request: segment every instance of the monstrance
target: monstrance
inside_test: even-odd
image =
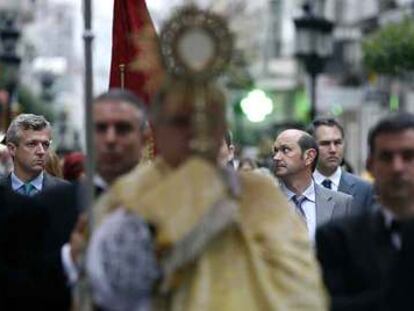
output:
[[[205,86],[213,81],[222,73],[226,70],[232,56],[233,50],[233,37],[230,32],[226,22],[223,18],[218,15],[206,10],[201,10],[191,5],[180,10],[163,26],[160,36],[160,49],[163,63],[171,79],[181,79],[192,85],[197,92],[196,101],[194,105],[193,126],[196,134],[191,144],[191,146],[194,152],[202,155],[208,155],[211,150],[212,142],[209,133],[210,123],[209,118],[206,113]]]

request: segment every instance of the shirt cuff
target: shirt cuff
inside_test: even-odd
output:
[[[75,284],[78,280],[79,276],[78,269],[76,265],[73,261],[70,253],[71,249],[70,245],[69,243],[65,243],[61,250],[61,255],[64,271],[69,283],[71,286]]]

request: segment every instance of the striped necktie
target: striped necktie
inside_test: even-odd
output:
[[[302,203],[306,200],[306,197],[302,195],[294,195],[292,198],[293,203],[295,204],[296,210],[301,217],[306,223],[306,215],[302,207]]]

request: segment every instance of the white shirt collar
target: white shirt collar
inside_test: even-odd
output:
[[[338,189],[342,173],[341,167],[339,165],[338,167],[334,173],[330,176],[326,176],[322,174],[316,169],[315,170],[313,174],[313,177],[316,183],[320,185],[322,184],[322,183],[325,179],[329,179],[333,184],[333,189]]]
[[[316,227],[316,213],[315,190],[315,185],[313,179],[307,189],[302,193],[306,198],[302,205],[303,212],[305,213],[306,222],[306,226],[308,230],[308,235],[311,242],[312,240],[312,244],[314,243]],[[288,199],[290,201],[295,194],[291,190],[290,191],[282,181],[280,185],[281,190]]]
[[[391,230],[392,230],[392,221],[397,220],[394,213],[384,207],[381,207],[380,210],[384,217],[384,224],[386,229]],[[391,231],[391,241],[395,247],[399,250],[400,250],[402,245],[402,241],[401,236],[399,232]]]
[[[94,182],[95,186],[96,186],[104,190],[107,190],[109,186],[107,182],[98,174],[95,174],[94,177]]]
[[[385,225],[386,228],[390,228],[392,223],[396,218],[393,212],[389,210],[388,209],[381,206],[381,208],[380,209],[384,217],[384,221]]]
[[[14,191],[18,191],[25,183],[19,178],[16,176],[14,172],[12,172],[11,175],[11,182],[12,188]],[[37,191],[41,191],[42,189],[44,176],[43,175],[43,170],[39,175],[30,181],[30,182],[34,188],[36,188]]]
[[[302,195],[306,197],[306,199],[312,202],[315,202],[315,193],[314,182],[312,179],[310,184],[305,190],[302,194]],[[294,195],[297,195],[289,189],[287,187],[281,180],[280,182],[280,187],[282,191],[288,199],[289,200],[291,200]]]

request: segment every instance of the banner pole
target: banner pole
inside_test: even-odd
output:
[[[87,164],[86,162],[87,184],[88,190],[85,196],[85,206],[90,211],[92,211],[91,207],[93,202],[94,194],[94,187],[93,182],[95,165],[94,164],[94,139],[93,112],[92,108],[93,100],[93,71],[92,48],[92,43],[94,36],[91,26],[92,22],[91,9],[91,0],[84,0],[84,13],[85,25],[83,38],[84,40],[85,73],[84,82],[84,99],[85,123],[86,135],[85,139],[86,145],[86,152]],[[89,221],[93,220],[92,213],[89,211]],[[89,225],[93,225],[93,222],[90,222]]]
[[[84,119],[85,133],[86,155],[86,180],[85,187],[82,198],[84,207],[88,217],[88,232],[92,232],[94,225],[93,205],[94,199],[94,176],[95,166],[94,143],[93,100],[93,70],[92,47],[94,36],[92,29],[92,0],[83,0],[84,28],[83,36],[84,44]],[[92,309],[92,303],[90,295],[90,291],[87,278],[85,271],[85,253],[80,257],[79,268],[79,278],[78,283],[75,289],[75,310],[88,311]]]

